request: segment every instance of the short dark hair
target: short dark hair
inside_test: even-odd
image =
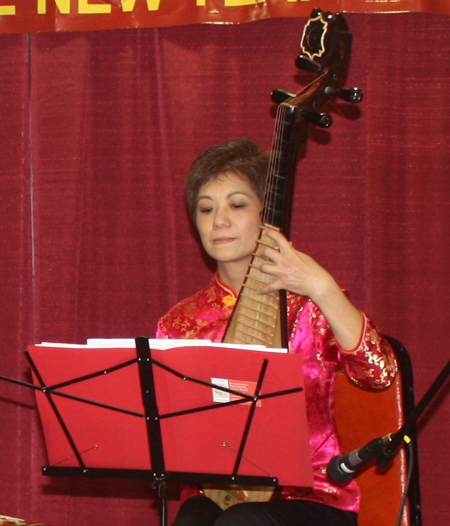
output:
[[[262,202],[264,198],[265,185],[269,162],[269,154],[259,149],[255,142],[247,138],[237,138],[211,147],[197,158],[186,177],[186,199],[190,217],[194,225],[196,224],[196,210],[198,194],[202,185],[223,173],[231,172],[247,180]]]

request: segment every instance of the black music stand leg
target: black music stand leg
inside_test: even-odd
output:
[[[160,526],[167,526],[167,509],[166,486],[166,481],[162,478],[158,478],[160,479],[155,480],[154,487],[157,491],[158,497],[160,500]]]
[[[135,338],[141,386],[142,398],[147,418],[147,431],[152,469],[154,472],[154,487],[157,491],[160,502],[160,526],[167,526],[167,501],[165,492],[166,488],[165,467],[163,444],[160,423],[160,417],[157,404],[156,396],[155,383],[153,373],[153,365],[148,338],[142,337]]]

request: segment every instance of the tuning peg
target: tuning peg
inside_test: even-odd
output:
[[[301,69],[315,73],[317,73],[321,72],[322,68],[321,66],[309,58],[305,55],[299,55],[296,60],[295,63],[297,68]]]
[[[276,89],[271,93],[271,97],[274,103],[282,103],[288,99],[292,97],[295,97],[295,95],[290,93],[283,90]]]
[[[323,128],[327,128],[331,126],[333,121],[331,115],[308,110],[300,110],[299,113],[309,122],[315,125]]]
[[[356,87],[350,88],[339,88],[327,87],[325,90],[326,94],[329,95],[335,96],[339,98],[348,102],[354,103],[358,103],[362,101],[363,97],[363,93],[360,89]]]

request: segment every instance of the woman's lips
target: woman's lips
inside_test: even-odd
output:
[[[221,238],[216,238],[213,240],[214,244],[225,244],[234,241],[235,238],[229,237],[219,237]]]

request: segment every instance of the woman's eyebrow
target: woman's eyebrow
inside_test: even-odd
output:
[[[206,195],[202,195],[197,197],[197,201],[201,200],[202,199],[207,199],[211,200],[214,199],[210,196]]]
[[[249,197],[250,197],[250,194],[245,191],[237,190],[229,193],[226,197],[228,198],[232,197],[236,195],[243,195]],[[208,199],[212,200],[214,199],[213,197],[206,194],[205,195],[201,195],[197,197],[197,201],[199,201],[201,199]]]
[[[243,195],[248,197],[251,195],[245,191],[239,190],[235,191],[234,191],[227,195],[228,198],[232,197],[237,194]]]

